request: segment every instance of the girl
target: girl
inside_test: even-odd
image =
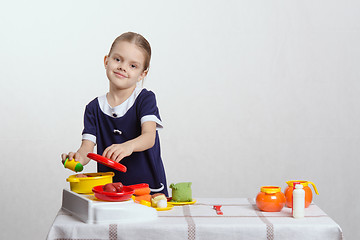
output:
[[[111,47],[109,53],[104,59],[104,63],[109,84],[109,92],[105,95],[95,98],[86,107],[84,117],[84,126],[81,145],[77,152],[63,153],[61,157],[64,162],[66,158],[74,159],[84,165],[88,163],[87,153],[92,152],[97,144],[97,153],[108,158],[121,163],[127,167],[127,173],[120,172],[98,163],[98,172],[115,172],[113,182],[122,182],[125,186],[140,183],[148,183],[153,192],[161,192],[168,196],[165,172],[162,161],[160,151],[159,137],[157,131],[162,125],[154,93],[143,88],[138,84],[144,79],[148,72],[151,55],[151,47],[147,40],[139,34],[131,32],[127,32],[116,38]]]

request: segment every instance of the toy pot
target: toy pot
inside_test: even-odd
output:
[[[276,186],[264,186],[260,188],[260,192],[258,194],[256,198],[256,204],[258,208],[262,211],[269,212],[279,212],[285,205],[285,195],[281,192],[281,188]]]
[[[310,184],[312,185],[314,189],[316,194],[318,195],[318,192],[316,187],[314,183],[309,181],[295,180],[291,180],[293,181],[288,181],[286,182],[288,185],[285,190],[284,192],[286,199],[286,206],[290,208],[292,208],[293,203],[292,199],[292,195],[294,188],[294,182],[297,182],[303,185],[303,188],[305,192],[305,208],[309,207],[312,201],[312,191],[308,185]]]
[[[71,191],[82,194],[91,194],[93,193],[92,188],[99,185],[104,185],[108,183],[112,183],[114,174],[113,172],[105,172],[103,173],[87,173],[85,174],[89,176],[87,177],[77,177],[77,175],[73,175],[69,176],[66,180],[70,183],[70,187]]]

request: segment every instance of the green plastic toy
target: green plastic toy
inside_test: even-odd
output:
[[[172,200],[170,201],[179,202],[191,202],[192,200],[192,192],[191,187],[192,183],[190,182],[184,182],[180,183],[174,184],[173,183],[169,186],[172,190]]]

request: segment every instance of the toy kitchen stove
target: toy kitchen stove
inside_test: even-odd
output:
[[[84,222],[89,224],[100,223],[122,222],[127,223],[149,221],[157,218],[157,212],[154,208],[136,203],[134,201],[131,197],[135,192],[134,188],[127,186],[123,186],[121,192],[107,192],[101,187],[108,183],[112,183],[113,172],[109,172],[105,173],[97,173],[79,174],[83,176],[73,175],[66,180],[70,183],[70,190],[63,188],[62,209]],[[120,171],[126,172],[126,167],[120,164],[93,153],[89,153],[87,157]]]
[[[71,214],[75,217],[86,223],[92,224],[101,223],[128,223],[148,221],[155,220],[157,217],[157,211],[153,208],[142,205],[136,203],[131,199],[123,201],[114,202],[104,201],[98,199],[93,195],[79,194],[69,190],[63,189],[62,209]]]

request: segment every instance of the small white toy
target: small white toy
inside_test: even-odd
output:
[[[162,199],[158,201],[157,204],[157,208],[166,208],[167,206],[167,200],[163,199]]]

